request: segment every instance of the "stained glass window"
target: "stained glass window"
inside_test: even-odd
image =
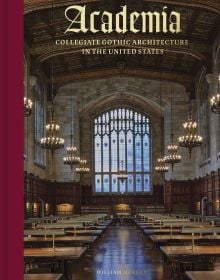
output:
[[[94,170],[95,174],[94,179],[94,189],[96,193],[136,193],[151,192],[151,152],[150,129],[150,121],[147,116],[138,112],[125,108],[119,108],[117,109],[113,109],[98,116],[94,119]],[[121,167],[122,160],[128,175],[128,179],[123,182],[117,179],[117,176]]]

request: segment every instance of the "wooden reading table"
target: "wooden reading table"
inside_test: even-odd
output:
[[[203,236],[198,235],[194,235],[194,237],[190,236],[192,235],[180,234],[170,234],[168,235],[150,235],[149,237],[150,239],[155,245],[163,243],[168,243],[174,241],[179,241],[181,245],[181,243],[188,242],[186,243],[192,242],[192,239],[196,240],[194,241],[204,240],[210,242],[210,243],[215,241],[218,240],[219,242],[220,238],[220,235],[201,235]]]
[[[219,280],[220,278],[220,271],[189,271],[185,273],[185,274],[187,278],[187,279],[192,280],[200,280],[204,279],[213,280]]]
[[[31,230],[24,230],[24,235],[29,236],[61,236],[65,235],[64,229],[51,229],[53,230],[47,229],[35,229]]]
[[[57,241],[59,243],[84,244],[91,244],[95,242],[97,238],[97,236],[58,236],[54,238],[55,243],[55,245]],[[49,237],[46,238],[42,237],[24,237],[24,243],[27,244],[46,244],[51,243],[53,242],[53,238]]]
[[[81,259],[81,258],[87,249],[86,247],[57,247],[55,248],[24,248],[24,257],[25,261],[28,261],[29,259],[33,260],[33,258],[40,259],[49,258],[57,260],[60,262],[62,272],[63,272],[66,278],[68,278],[67,263],[68,260],[77,260]]]
[[[24,257],[27,258],[32,257],[30,258],[37,257],[49,257],[53,258],[53,257],[57,258],[66,259],[79,259],[86,250],[86,248],[84,247],[56,247],[54,251],[52,248],[25,248],[24,251]]]
[[[200,256],[215,257],[220,256],[220,246],[177,246],[163,246],[159,248],[161,249],[161,250],[167,258],[173,258],[185,256]]]
[[[220,227],[209,226],[208,228],[207,226],[205,227],[192,228],[190,227],[182,228],[182,233],[189,233],[193,234],[191,233],[198,234],[219,234],[220,232]]]
[[[66,230],[67,235],[68,234],[71,234],[76,236],[77,235],[101,235],[103,231],[104,230],[94,230],[90,229],[88,230]]]
[[[55,274],[50,273],[46,274],[24,274],[24,280],[57,280],[61,279],[62,275],[63,274]]]
[[[172,232],[171,229],[170,228],[166,229],[166,228],[162,229],[144,229],[143,232],[147,235],[161,234],[161,235],[163,234],[167,234],[171,233],[171,232],[175,234],[177,234],[181,233],[181,229],[177,229],[177,228],[172,229]]]

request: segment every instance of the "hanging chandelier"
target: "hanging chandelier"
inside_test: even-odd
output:
[[[166,156],[164,158],[165,163],[171,164],[172,169],[173,171],[174,164],[179,163],[181,161],[181,157],[178,153],[177,155],[178,146],[174,144],[173,145],[173,140],[172,143],[172,144],[167,146],[167,149],[169,154]]]
[[[73,147],[73,106],[72,97],[71,99],[71,134],[70,136],[71,140],[71,144],[66,149],[67,156],[63,158],[63,163],[70,166],[71,170],[73,170],[73,166],[80,163],[80,158],[76,155],[77,151],[77,149],[74,145]]]
[[[117,176],[118,180],[120,180],[123,184],[124,181],[128,179],[128,174],[126,170],[124,168],[124,163],[122,159],[121,164],[121,170],[120,168]]]
[[[220,114],[220,94],[217,94],[211,98],[210,101],[211,111],[216,114]]]
[[[45,126],[46,130],[46,137],[42,138],[40,142],[42,148],[44,148],[50,150],[53,156],[55,150],[56,150],[60,149],[64,147],[64,139],[58,136],[60,128],[61,127],[57,124],[56,123],[54,117],[54,112],[53,105],[50,110],[50,122]]]
[[[54,97],[54,64],[52,59],[51,67],[51,95],[52,105],[50,109],[50,122],[45,126],[46,130],[46,137],[45,137],[40,140],[40,144],[42,148],[50,150],[53,158],[53,156],[55,151],[64,147],[64,139],[60,137],[59,136],[60,126],[55,122],[54,113],[54,103],[53,105]],[[53,24],[53,0],[52,3],[52,9],[51,24]],[[52,46],[52,57],[53,59],[53,44]]]
[[[162,175],[167,172],[169,171],[169,167],[165,165],[165,158],[163,157],[159,158],[157,160],[157,165],[155,167],[155,171],[161,174]]]
[[[167,146],[168,154],[164,158],[165,163],[171,164],[172,170],[172,172],[175,164],[180,162],[181,161],[181,157],[178,153],[177,155],[178,146],[174,144],[173,137],[174,139],[173,128],[173,96],[172,83],[170,83],[171,87],[171,103],[170,116],[171,134],[170,136],[171,140],[171,144]]]
[[[31,99],[29,99],[26,97],[24,97],[24,116],[27,117],[31,115],[32,111],[33,101],[32,103]]]
[[[90,170],[87,166],[86,168],[87,160],[84,160],[80,159],[79,165],[80,166],[76,168],[76,173],[80,175],[88,174],[90,171]]]
[[[161,87],[162,83],[161,70],[160,73],[160,94],[159,98],[160,110],[160,122],[161,140],[161,157],[157,159],[157,164],[156,162],[155,170],[156,172],[161,174],[162,178],[167,171],[168,173],[169,168],[170,167],[166,166],[164,156],[164,126],[163,122],[162,105],[162,89]]]
[[[67,156],[63,158],[63,163],[66,165],[70,165],[71,170],[73,170],[73,166],[79,164],[80,162],[80,157],[76,156],[77,150],[77,149],[74,145],[73,147],[71,142],[71,146],[67,147],[66,150]]]
[[[186,148],[188,147],[190,159],[191,157],[192,149],[202,144],[202,137],[197,134],[196,135],[197,127],[197,123],[192,120],[191,114],[190,112],[188,120],[184,123],[183,122],[183,127],[185,131],[185,135],[179,137],[179,146]]]
[[[178,140],[180,148],[181,147],[183,147],[188,149],[189,153],[189,157],[191,158],[192,149],[202,144],[202,138],[201,136],[197,134],[197,123],[192,120],[192,111],[191,102],[189,105],[189,113],[187,121],[183,123],[183,127],[185,132],[183,136],[180,136]],[[187,21],[189,24],[189,9],[187,9]],[[188,45],[188,52],[189,50],[189,43]]]

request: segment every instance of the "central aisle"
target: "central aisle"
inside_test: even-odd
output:
[[[95,248],[91,257],[90,261],[88,261],[88,270],[85,268],[81,275],[81,279],[96,280],[116,280],[120,279],[133,280],[139,279],[154,280],[159,280],[163,279],[163,266],[160,251],[158,250],[152,250],[148,244],[148,248],[145,242],[142,241],[142,235],[139,229],[134,226],[123,226],[115,225],[108,228],[106,233]],[[80,275],[73,274],[73,279],[80,279]]]

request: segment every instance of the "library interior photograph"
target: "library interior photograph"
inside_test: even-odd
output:
[[[220,0],[214,0],[74,0],[24,0],[24,238],[24,280],[185,280],[220,279]]]

